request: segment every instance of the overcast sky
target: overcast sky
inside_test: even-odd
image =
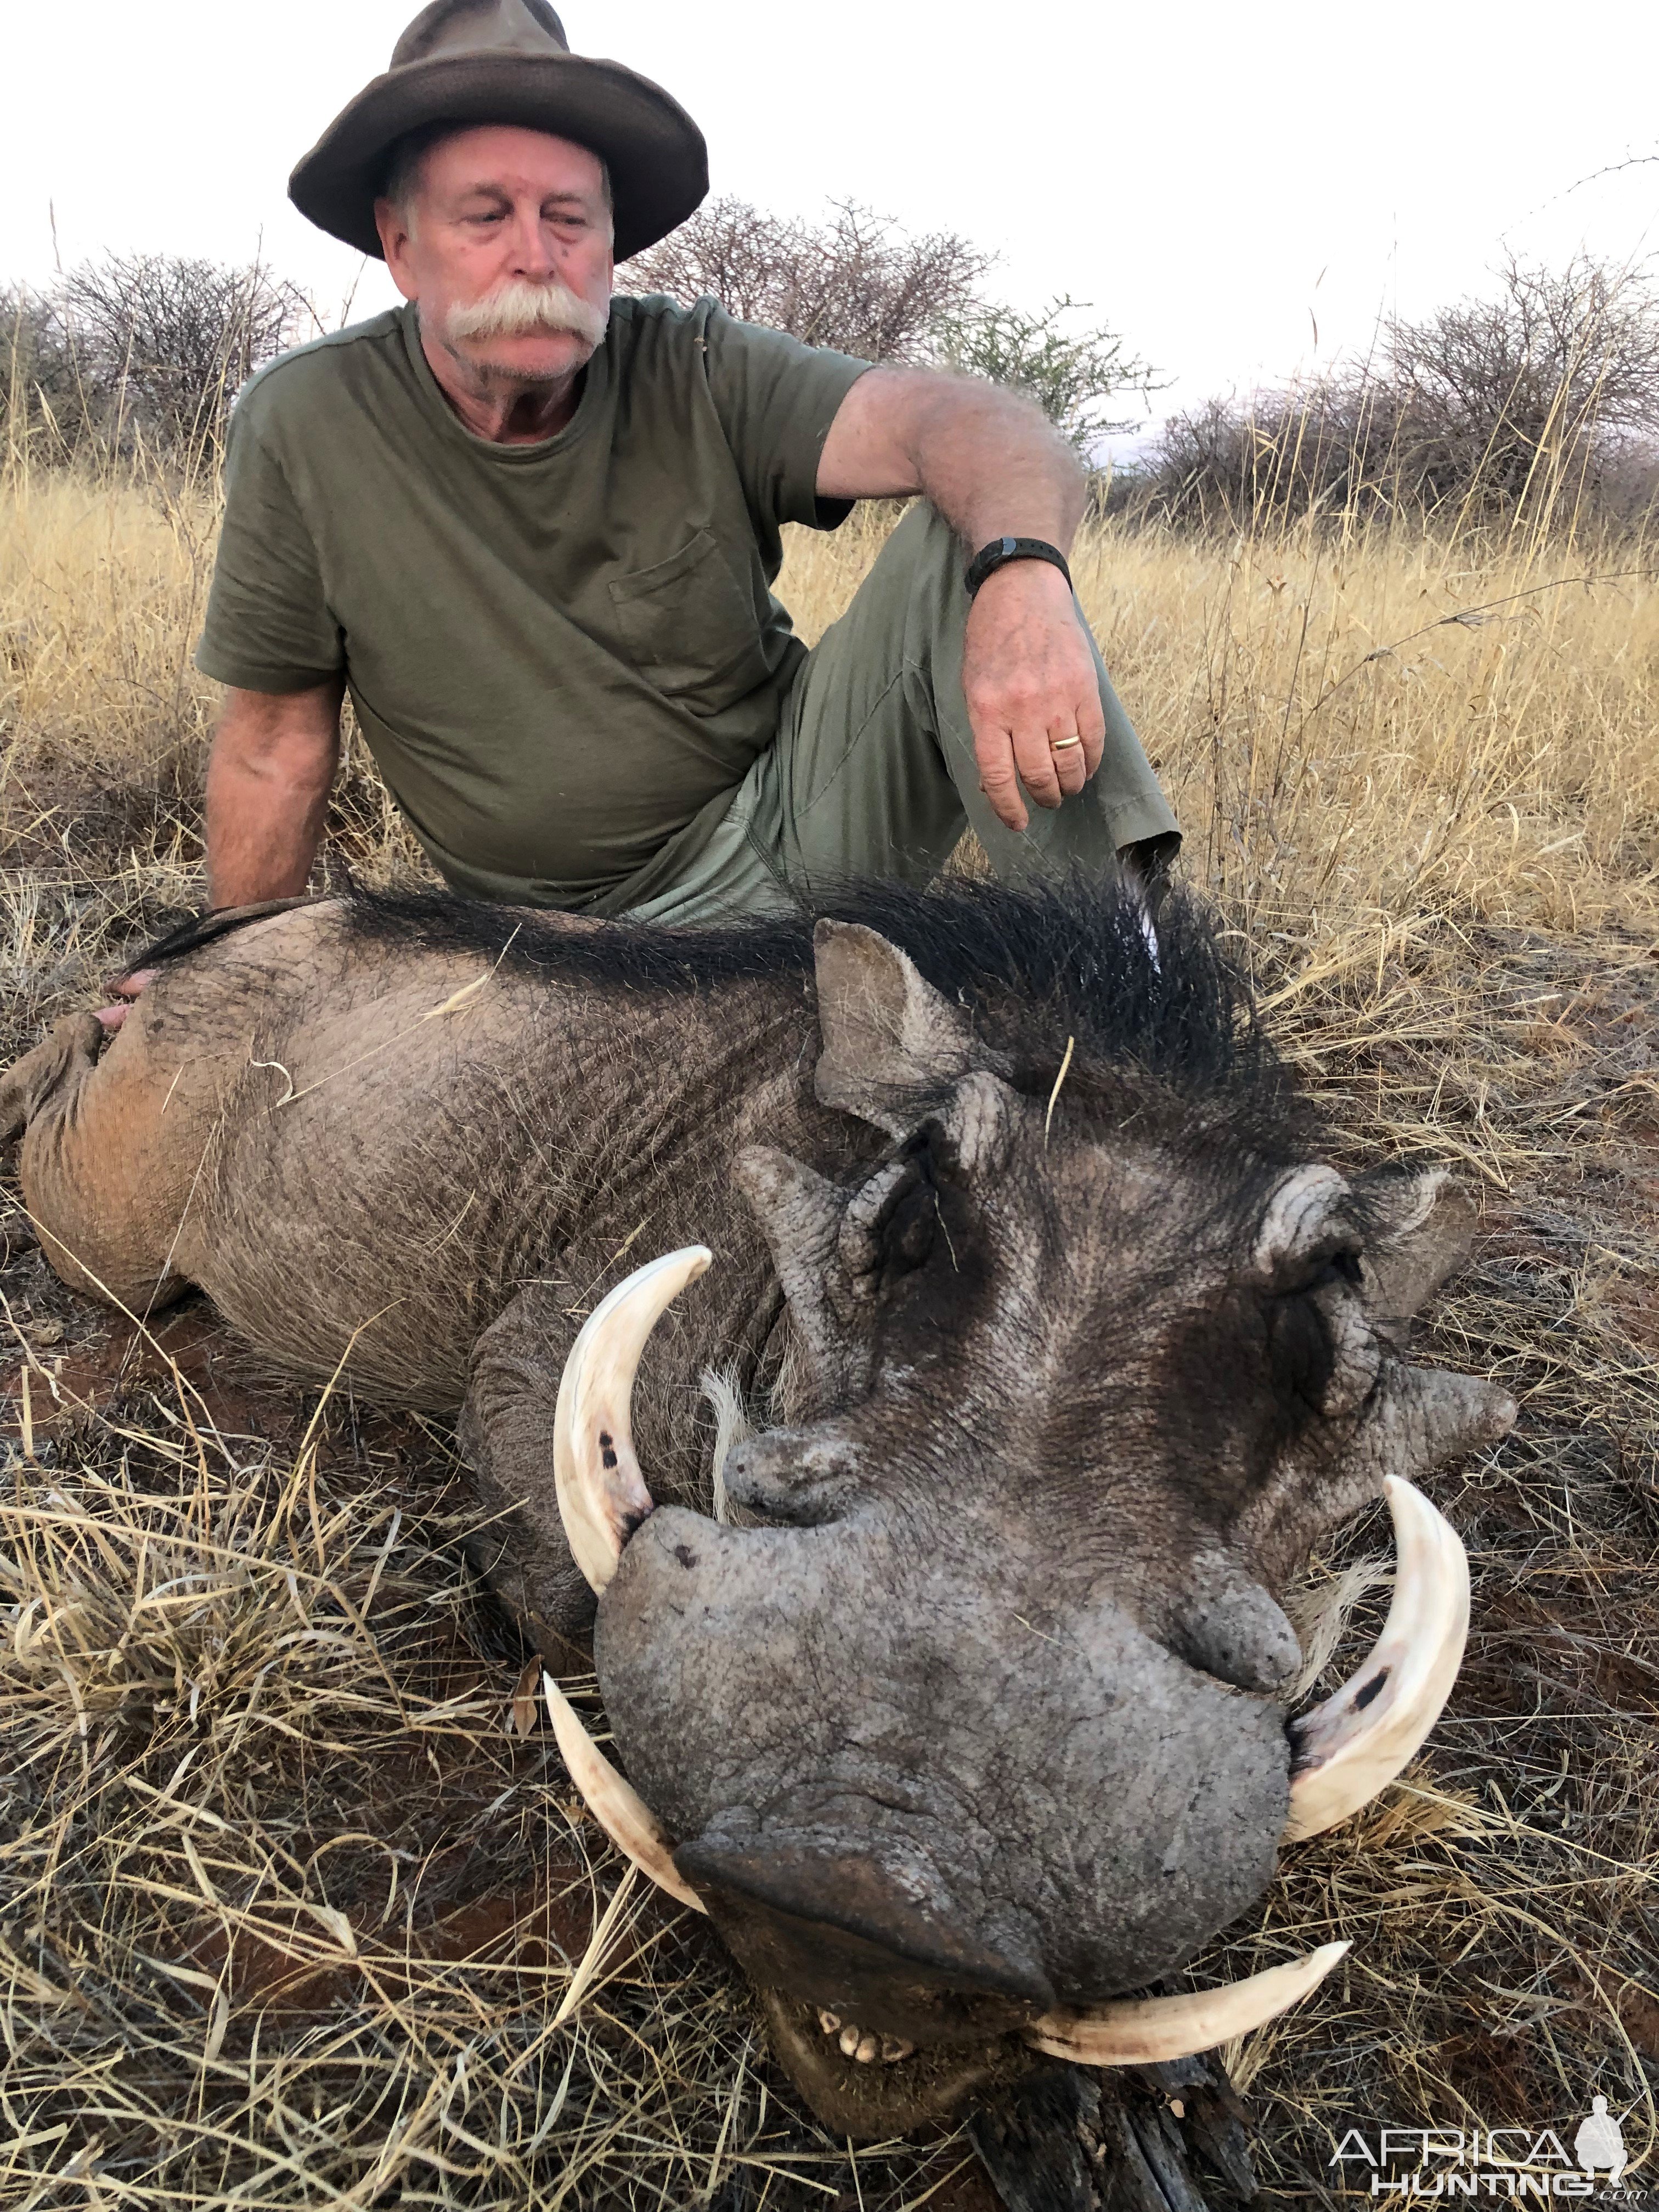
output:
[[[1659,250],[1659,159],[1658,4],[1641,0],[1544,9],[1530,0],[1420,0],[1361,8],[1346,0],[1271,0],[1261,7],[1057,0],[1021,7],[913,0],[570,0],[562,14],[574,46],[623,60],[666,85],[708,135],[714,185],[778,210],[817,213],[829,196],[853,195],[917,229],[951,227],[1003,256],[992,283],[1026,307],[1063,289],[1095,306],[1175,380],[1157,410],[1291,374],[1366,341],[1380,309],[1417,313],[1476,287],[1504,247],[1558,261],[1580,246],[1622,262]],[[69,12],[0,0],[8,95],[0,149],[0,281],[48,279],[57,252],[64,265],[106,249],[266,258],[314,293],[327,320],[380,307],[392,295],[384,272],[309,228],[286,204],[286,173],[346,99],[384,64],[414,0],[285,0],[280,8],[216,0],[82,0]]]

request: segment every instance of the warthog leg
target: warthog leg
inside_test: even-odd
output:
[[[69,1285],[143,1316],[172,1302],[188,1288],[188,1265],[181,1250],[189,1203],[207,1140],[191,1097],[174,1100],[173,1114],[162,1119],[180,1070],[158,1066],[138,1025],[125,1026],[102,1052],[106,1028],[90,1012],[60,1019],[45,1042],[0,1078],[0,1138],[21,1135],[19,1167],[24,1200],[52,1266]]]
[[[56,1023],[45,1040],[0,1076],[0,1142],[21,1136],[48,1100],[61,1093],[72,1095],[94,1071],[104,1030],[94,1014],[68,1015]]]

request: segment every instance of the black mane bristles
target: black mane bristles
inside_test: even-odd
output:
[[[617,920],[583,927],[542,911],[486,906],[444,894],[353,894],[351,925],[362,936],[439,952],[473,951],[510,971],[626,990],[675,994],[716,991],[726,982],[812,973],[812,925],[822,917],[864,923],[903,949],[935,989],[970,1009],[984,1041],[1012,1064],[1019,1087],[1048,1089],[1071,1042],[1077,1083],[1134,1067],[1171,1092],[1194,1101],[1226,1095],[1229,1111],[1267,1126],[1301,1116],[1294,1085],[1256,1022],[1245,977],[1222,949],[1210,911],[1188,892],[1166,889],[1158,898],[1154,943],[1141,893],[1121,878],[1073,876],[1054,884],[1014,888],[961,876],[923,890],[881,881],[850,884],[793,914],[686,928]]]

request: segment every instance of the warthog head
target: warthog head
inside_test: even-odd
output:
[[[886,1152],[850,1184],[764,1148],[739,1161],[811,1370],[809,1416],[737,1446],[724,1474],[739,1526],[652,1503],[629,1443],[628,1394],[647,1330],[708,1255],[674,1255],[632,1277],[589,1322],[561,1391],[557,1467],[567,1534],[600,1597],[595,1658],[631,1790],[604,1765],[560,1703],[560,1735],[603,1818],[657,1879],[706,1908],[753,1981],[819,2009],[870,2057],[1019,2042],[1100,2063],[1180,2055],[1249,2027],[1312,1985],[1334,1951],[1207,1997],[1133,1999],[1252,1905],[1272,1880],[1280,1840],[1342,1818],[1404,1765],[1443,1703],[1462,1648],[1468,1581],[1461,1547],[1412,1479],[1508,1427],[1513,1406],[1487,1384],[1404,1364],[1401,1327],[1462,1252],[1467,1224],[1436,1173],[1347,1178],[1308,1156],[1282,1073],[1243,1016],[1200,921],[1172,908],[1159,962],[1124,901],[1120,981],[1105,1042],[1061,1002],[983,1018],[933,988],[906,954],[866,927],[819,925],[817,1099],[884,1131]],[[1396,1601],[1382,1643],[1346,1691],[1293,1729],[1284,1700],[1302,1656],[1279,1598],[1314,1542],[1388,1487],[1401,1551]],[[795,2051],[798,2075],[841,2125],[852,2108]]]

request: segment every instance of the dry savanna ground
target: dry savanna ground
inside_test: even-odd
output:
[[[1524,1409],[1515,1436],[1435,1486],[1473,1556],[1476,1627],[1453,1705],[1414,1771],[1357,1824],[1290,1852],[1271,1899],[1192,1969],[1200,1984],[1346,1935],[1351,1960],[1307,2008],[1225,2055],[1249,2103],[1265,2191],[1317,2203],[1367,2175],[1328,2161],[1347,2124],[1575,2127],[1598,2089],[1623,2118],[1638,2197],[1659,2169],[1659,550],[1555,533],[1454,543],[1411,529],[1202,544],[1102,526],[1078,561],[1081,594],[1187,828],[1186,869],[1220,902],[1273,1025],[1328,1110],[1339,1158],[1450,1159],[1485,1201],[1478,1255],[1431,1316],[1435,1354],[1507,1381]],[[0,2197],[31,2207],[369,2205],[986,2206],[965,2141],[850,2151],[813,2130],[769,2065],[747,1996],[709,1942],[642,1895],[582,1813],[521,1681],[525,1656],[467,1576],[448,1438],[430,1425],[370,1415],[344,1378],[323,1401],[275,1388],[195,1312],[146,1344],[68,1298],[46,1272],[12,1195],[0,1273],[9,1358],[0,1502]],[[187,667],[214,541],[208,493],[15,470],[0,491],[0,1046],[16,1052],[200,890],[198,788],[212,696]],[[1385,1601],[1386,1531],[1374,1517],[1309,1576],[1313,1662],[1352,1650]],[[782,588],[810,635],[835,616],[879,545],[874,519],[792,544]],[[374,880],[417,870],[366,762],[353,757],[336,806],[329,863]]]

